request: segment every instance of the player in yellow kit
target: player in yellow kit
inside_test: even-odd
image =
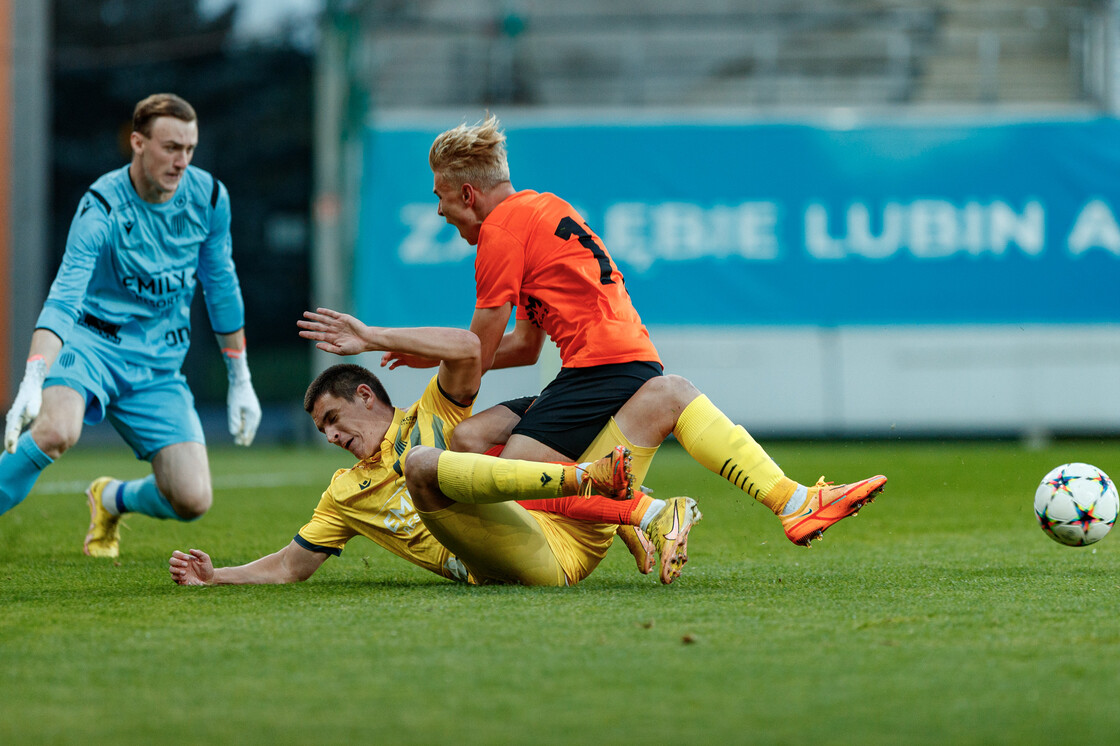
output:
[[[613,536],[613,526],[579,522],[558,514],[525,510],[513,498],[554,498],[586,491],[589,481],[625,500],[631,484],[622,450],[582,469],[571,464],[533,464],[503,460],[503,468],[534,468],[540,475],[539,486],[530,492],[495,482],[493,503],[469,507],[478,519],[473,525],[455,527],[454,532],[470,546],[484,547],[482,553],[453,555],[425,525],[426,516],[415,511],[404,480],[409,451],[416,446],[443,447],[455,426],[469,415],[481,376],[477,337],[468,331],[448,329],[386,329],[361,326],[371,337],[363,341],[364,349],[400,349],[442,360],[438,374],[430,382],[420,400],[407,409],[394,408],[376,376],[357,365],[338,365],[327,370],[312,383],[305,397],[305,407],[329,441],[351,452],[359,461],[354,467],[337,472],[310,520],[284,549],[241,566],[215,568],[207,554],[198,549],[173,553],[168,565],[174,581],[182,585],[298,582],[311,576],[328,556],[338,553],[351,538],[362,534],[400,557],[445,577],[466,582],[503,582],[542,585],[572,585],[588,575],[603,557]]]

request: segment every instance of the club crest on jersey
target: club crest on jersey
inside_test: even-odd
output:
[[[187,232],[189,221],[185,212],[181,212],[172,217],[172,231],[178,236],[182,236]]]

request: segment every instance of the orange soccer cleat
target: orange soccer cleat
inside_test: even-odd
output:
[[[630,470],[632,457],[629,449],[621,445],[615,447],[610,454],[586,465],[584,469],[584,477],[579,490],[580,495],[597,494],[616,500],[630,500],[633,496],[633,476]]]
[[[834,486],[821,477],[809,493],[803,505],[792,514],[780,516],[787,537],[795,544],[809,547],[812,540],[821,539],[824,531],[843,518],[856,515],[861,507],[870,502],[882,491],[887,480],[885,476],[879,475],[854,483]]]

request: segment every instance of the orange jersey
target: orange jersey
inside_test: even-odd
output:
[[[659,356],[625,288],[623,278],[600,240],[571,205],[553,194],[524,190],[505,199],[486,217],[481,226],[476,259],[476,308],[495,308],[508,302],[518,307],[518,318],[527,319],[544,330],[559,347],[563,367],[574,368],[639,361],[661,362]]]

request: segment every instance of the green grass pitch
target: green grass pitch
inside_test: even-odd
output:
[[[178,588],[169,579],[165,562],[172,549],[203,548],[220,564],[242,563],[284,546],[308,517],[334,468],[348,464],[346,453],[316,448],[212,449],[215,507],[192,525],[128,518],[120,561],[92,560],[80,554],[88,516],[81,492],[95,475],[142,476],[146,468],[125,451],[77,448],[44,474],[31,497],[0,520],[0,743],[409,743],[775,743],[910,744],[1114,742],[1120,732],[1120,612],[1120,536],[1080,549],[1060,546],[1041,533],[1031,512],[1034,486],[1051,467],[1084,460],[1120,477],[1120,441],[1061,441],[1031,452],[1014,443],[774,442],[769,450],[790,476],[811,484],[821,473],[841,483],[881,472],[891,478],[883,496],[807,550],[787,543],[775,518],[670,444],[662,450],[647,481],[662,496],[696,496],[705,516],[692,535],[684,577],[667,588],[635,572],[628,554],[617,544],[597,572],[575,589],[464,588],[423,572],[359,538],[307,583],[272,587]]]

